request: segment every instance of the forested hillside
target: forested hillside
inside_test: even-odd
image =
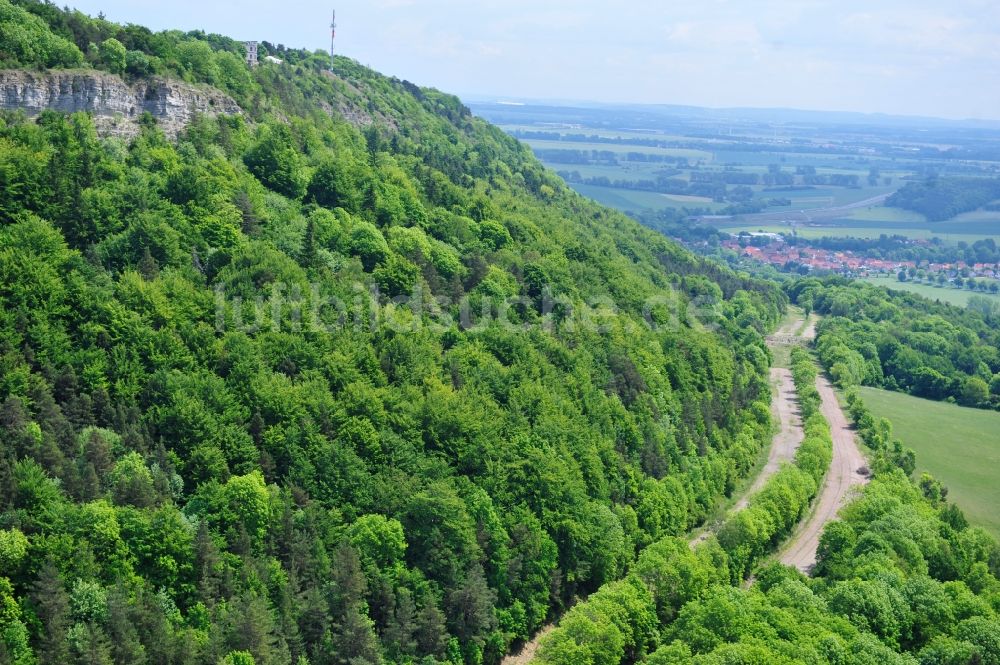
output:
[[[698,524],[750,465],[769,433],[766,332],[786,301],[780,290],[704,263],[663,237],[574,194],[514,140],[474,117],[453,97],[379,75],[341,57],[330,74],[326,55],[263,46],[285,62],[246,69],[239,43],[219,36],[124,27],[37,2],[0,0],[0,60],[5,66],[98,68],[130,78],[163,75],[218,87],[237,100],[245,114],[197,120],[172,143],[147,115],[135,140],[99,138],[88,116],[3,114],[0,128],[0,663],[491,663],[576,599],[623,575],[643,547]]]

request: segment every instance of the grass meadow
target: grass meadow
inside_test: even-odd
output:
[[[927,470],[949,488],[948,499],[955,502],[973,523],[984,527],[1000,537],[1000,413],[921,399],[900,393],[862,387],[861,394],[866,404],[876,416],[888,418],[893,424],[895,436],[917,452],[917,474]]]
[[[973,291],[966,289],[958,289],[949,285],[940,287],[911,281],[900,282],[894,277],[868,277],[864,281],[891,289],[913,292],[932,300],[936,300],[961,307],[965,307],[968,303],[970,297],[974,295],[981,295],[1000,303],[1000,296],[989,292]]]

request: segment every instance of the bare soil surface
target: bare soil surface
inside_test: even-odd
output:
[[[818,317],[815,315],[810,315],[808,322],[804,329],[801,333],[801,337],[805,340],[812,341],[816,336],[816,328],[818,321]]]
[[[773,438],[765,465],[760,470],[753,483],[744,490],[727,514],[731,514],[747,507],[751,499],[781,467],[783,463],[791,462],[804,437],[794,384],[790,369],[777,365],[770,370],[771,383],[774,388],[771,407],[778,429]],[[801,315],[795,315],[788,318],[766,341],[773,352],[781,346],[786,353],[774,353],[776,362],[787,359],[787,347],[804,344],[808,339],[795,333],[802,330],[804,335],[811,330]],[[703,529],[688,542],[693,547],[704,542],[714,531],[716,525]]]
[[[774,435],[766,464],[743,496],[734,506],[733,510],[738,511],[747,507],[752,496],[757,493],[776,472],[781,468],[782,464],[791,462],[804,437],[798,404],[791,372],[788,368],[771,368],[771,379],[776,388],[772,403],[772,409],[779,425],[779,431]]]
[[[830,425],[833,444],[833,459],[814,511],[804,522],[790,539],[780,555],[781,563],[794,566],[807,574],[815,564],[819,539],[825,525],[836,518],[839,511],[851,497],[856,489],[868,482],[867,474],[867,461],[859,449],[855,435],[828,379],[822,375],[817,378],[817,388],[822,399],[821,412]]]
[[[551,623],[543,627],[534,637],[531,641],[526,643],[518,653],[506,656],[502,661],[502,665],[528,665],[537,653],[541,640],[555,628],[556,623]]]

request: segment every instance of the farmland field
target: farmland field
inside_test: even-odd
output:
[[[804,223],[802,215],[789,213],[792,224],[768,223],[762,224],[737,218],[711,223],[733,234],[744,230],[789,233],[793,227],[798,235],[806,238],[835,237],[877,238],[881,235],[901,235],[914,239],[930,239],[936,237],[948,242],[966,241],[970,243],[982,239],[1000,237],[1000,214],[992,212],[993,218],[983,217],[975,221],[964,221],[960,218],[943,222],[901,221],[851,218],[825,221],[818,223]]]
[[[881,206],[875,206],[868,208],[864,208],[853,211],[850,217],[855,220],[896,222],[909,223],[926,223],[924,216],[918,213],[901,209]]]
[[[888,418],[893,424],[895,436],[917,452],[917,473],[928,471],[949,488],[948,499],[960,505],[972,523],[986,528],[996,535],[1000,535],[1000,421],[1000,413],[962,407],[950,404],[925,400],[904,394],[863,387],[860,394],[875,416]]]
[[[673,157],[685,158],[694,161],[712,161],[714,156],[711,152],[703,150],[676,148],[666,148],[611,144],[568,141],[556,141],[527,139],[523,141],[534,149],[557,150],[565,150],[606,151],[618,154],[626,154],[632,152]]]
[[[533,148],[546,166],[561,172],[573,189],[604,204],[643,218],[671,209],[691,218],[689,224],[705,224],[733,234],[743,231],[794,232],[803,238],[844,237],[877,239],[882,235],[900,235],[915,239],[940,239],[950,245],[1000,237],[1000,213],[983,207],[942,222],[929,222],[921,213],[883,205],[884,198],[932,173],[937,177],[996,177],[1000,172],[1000,160],[984,159],[954,160],[954,147],[968,140],[962,132],[948,127],[886,129],[878,123],[852,126],[783,116],[776,110],[770,118],[743,116],[739,113],[705,113],[691,109],[611,108],[482,103],[473,108]],[[734,215],[713,220],[712,215]]]
[[[595,200],[604,205],[628,212],[638,212],[675,207],[680,204],[671,198],[678,195],[666,195],[660,193],[581,184],[572,184],[572,188],[581,194]],[[707,202],[687,203],[687,205],[714,210],[724,207],[724,204],[713,203],[709,199]]]
[[[891,289],[912,292],[932,300],[937,300],[964,308],[968,303],[970,297],[974,295],[981,295],[1000,303],[1000,295],[978,291],[971,291],[967,289],[958,289],[950,285],[940,287],[911,281],[900,282],[894,277],[868,277],[864,281]]]

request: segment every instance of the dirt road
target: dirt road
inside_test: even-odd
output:
[[[766,462],[751,485],[745,489],[740,497],[728,512],[727,516],[748,506],[750,500],[785,463],[791,462],[804,437],[797,401],[797,395],[790,370],[786,367],[776,366],[770,370],[770,380],[774,390],[771,407],[778,429],[773,437]],[[802,316],[791,316],[766,341],[773,351],[780,347],[786,347],[786,354],[775,354],[776,363],[780,355],[787,357],[787,347],[801,344],[808,340],[804,335],[811,330]],[[693,547],[707,540],[721,522],[701,529],[688,543]],[[798,333],[799,329],[804,331],[802,337]]]
[[[733,511],[738,511],[747,507],[752,496],[757,493],[780,468],[782,464],[791,462],[804,436],[791,372],[788,368],[771,368],[771,379],[775,387],[775,394],[772,403],[772,408],[780,428],[773,438],[767,462],[750,487],[743,496],[734,506]]]
[[[801,333],[801,338],[812,341],[816,336],[816,328],[818,321],[818,317],[814,315],[810,315],[807,325],[804,328]]]
[[[861,471],[867,463],[858,446],[854,433],[829,381],[825,376],[818,376],[817,385],[822,401],[821,412],[830,425],[833,444],[833,459],[814,511],[793,535],[781,553],[780,560],[783,564],[794,566],[807,574],[815,564],[819,538],[825,525],[836,518],[837,514],[853,493],[854,489],[866,483],[868,479]]]
[[[772,411],[779,426],[778,430],[773,439],[767,462],[754,482],[734,507],[734,512],[748,507],[750,498],[765,485],[768,480],[779,470],[782,464],[792,461],[796,452],[804,437],[797,400],[797,395],[790,369],[783,367],[773,367],[770,372],[771,382],[775,387],[775,393],[772,400]],[[794,317],[784,324],[775,334],[768,338],[768,343],[773,349],[780,344],[800,344],[811,340],[815,334],[815,325],[812,319],[807,323],[802,317]]]
[[[766,464],[760,471],[753,484],[746,489],[731,511],[741,510],[747,506],[750,499],[784,463],[791,461],[803,437],[795,390],[790,370],[784,367],[773,367],[770,374],[775,390],[772,400],[772,410],[779,425],[779,429],[773,439]],[[804,319],[800,316],[790,317],[767,341],[772,348],[801,343],[811,338],[814,327],[805,325]],[[548,624],[523,646],[520,652],[506,656],[502,661],[502,665],[528,665],[536,654],[542,638],[554,628],[556,624]],[[705,540],[714,530],[710,527],[703,530],[689,541],[692,547]],[[797,334],[799,330],[803,331],[801,335]]]
[[[519,653],[506,656],[502,661],[502,665],[527,665],[531,662],[538,650],[541,640],[555,628],[556,624],[552,623],[545,626],[536,634],[532,640],[524,645]]]

